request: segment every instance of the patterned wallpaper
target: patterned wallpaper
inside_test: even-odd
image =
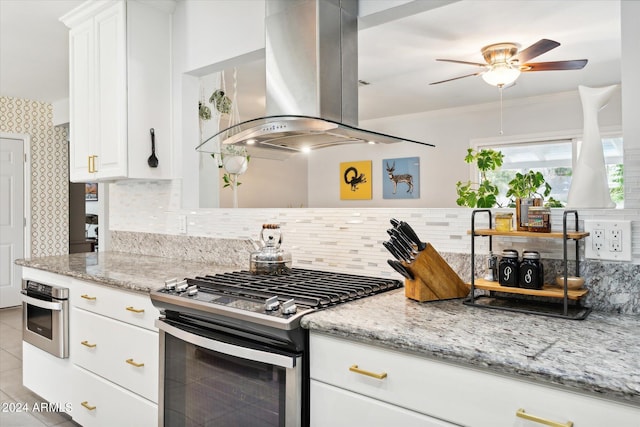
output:
[[[53,127],[53,109],[51,104],[31,100],[8,97],[0,97],[0,132],[23,134],[30,134],[31,142],[31,243],[31,257],[68,254],[68,201],[68,154],[67,131],[64,127]]]

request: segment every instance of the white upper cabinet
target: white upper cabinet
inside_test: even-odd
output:
[[[70,28],[70,180],[74,182],[104,181],[127,178],[152,179],[172,179],[171,138],[171,11],[166,7],[167,2],[152,3],[127,0],[86,2],[60,19]],[[147,160],[151,154],[151,128],[155,132],[155,153],[159,160],[157,168],[150,167]]]

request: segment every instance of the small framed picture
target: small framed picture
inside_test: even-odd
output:
[[[340,200],[372,200],[372,160],[364,161],[340,162]]]
[[[96,183],[86,183],[85,186],[85,200],[88,201],[97,201],[98,199],[98,184]]]

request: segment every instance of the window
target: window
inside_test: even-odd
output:
[[[486,142],[475,144],[476,150],[487,149],[494,149],[502,152],[504,156],[503,166],[498,170],[488,173],[488,178],[498,186],[500,190],[498,201],[501,206],[505,206],[509,203],[505,195],[508,188],[508,183],[517,172],[525,173],[530,170],[541,171],[552,188],[550,196],[566,205],[573,171],[582,141],[576,138],[563,139],[504,143]],[[622,136],[618,134],[603,136],[603,149],[612,199],[616,204],[618,208],[624,207],[623,174],[623,143]]]

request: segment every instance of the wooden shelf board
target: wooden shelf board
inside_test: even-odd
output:
[[[524,231],[512,231],[506,232],[493,229],[478,229],[474,231],[476,236],[495,236],[518,237],[541,238],[558,238],[562,239],[564,237],[562,232],[554,232],[548,233]],[[590,235],[588,232],[578,232],[575,231],[571,232],[567,232],[567,238],[575,240],[582,239]],[[471,234],[470,230],[466,233]]]
[[[492,291],[515,294],[528,295],[543,297],[560,298],[564,298],[564,288],[554,285],[547,284],[543,286],[543,289],[539,290],[514,287],[501,286],[498,282],[493,282],[480,278],[476,278],[474,282],[475,288],[485,290]],[[573,290],[569,288],[568,292],[568,299],[573,300],[578,300],[588,293],[588,289],[582,289]]]

